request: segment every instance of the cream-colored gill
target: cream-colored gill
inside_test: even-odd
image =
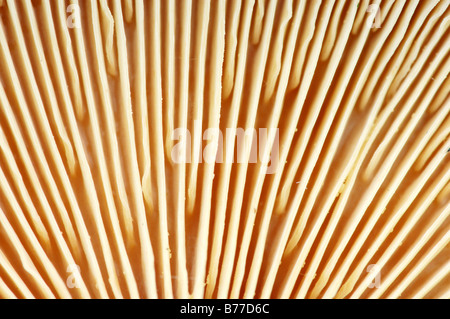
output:
[[[225,298],[228,296],[231,283],[231,278],[233,269],[232,265],[236,254],[237,236],[234,236],[237,232],[239,228],[239,222],[242,206],[242,199],[246,176],[248,162],[246,162],[250,156],[250,150],[245,150],[243,163],[237,163],[237,173],[236,182],[234,193],[236,195],[231,198],[231,214],[229,224],[228,236],[226,236],[223,259],[222,263],[223,267],[219,281],[217,296],[219,298]],[[265,15],[265,23],[261,32],[260,39],[257,46],[254,60],[252,64],[258,72],[256,76],[257,81],[251,82],[248,103],[247,115],[245,122],[244,130],[253,128],[258,107],[259,96],[260,96],[265,63],[266,63],[268,54],[270,41],[269,40],[273,30],[273,24],[276,8],[276,1],[270,0]]]
[[[55,144],[51,143],[49,123],[42,116],[43,109],[39,108],[40,112],[38,116],[40,126],[43,126],[42,130],[47,138],[46,141],[50,141],[47,145],[53,155],[54,164],[59,176],[62,178],[65,191],[69,199],[70,205],[75,217],[75,223],[79,231],[84,231],[86,236],[81,236],[82,243],[86,252],[94,261],[91,266],[96,274],[99,289],[101,294],[105,297],[107,296],[106,290],[102,278],[101,273],[95,258],[95,254],[93,250],[92,245],[88,239],[82,216],[66,171],[65,171],[63,163],[56,148]],[[18,77],[16,72],[11,72],[12,82],[17,99],[22,102],[18,105],[21,105],[20,111],[25,122],[26,130],[30,139],[34,141],[40,141],[33,124],[29,110],[25,108],[26,102],[20,87]],[[52,180],[52,174],[45,160],[45,156],[40,143],[32,143],[32,147],[37,147],[36,151],[39,165],[43,165],[43,171],[46,175],[48,180]],[[4,25],[0,25],[0,44],[7,63],[14,70],[12,59],[9,50],[5,49],[6,43],[3,26]],[[69,236],[75,237],[70,234],[72,226],[69,218],[63,215],[63,218],[66,219],[65,226],[69,230]],[[60,194],[56,185],[50,181],[50,186],[55,194]],[[7,118],[12,122],[15,117],[13,114],[12,110]],[[21,129],[13,130],[14,134],[20,134]],[[6,107],[9,103],[2,103],[2,107]],[[22,144],[25,148],[25,143],[19,141],[18,145]],[[14,121],[12,127],[18,127]],[[72,244],[76,247],[73,243],[76,239],[72,239]],[[61,203],[61,207],[65,206]]]
[[[213,77],[210,84],[210,90],[207,95],[207,102],[210,106],[210,111],[206,122],[208,128],[213,130],[204,133],[203,139],[213,143],[207,151],[202,185],[200,212],[199,210],[198,233],[195,245],[196,249],[194,256],[193,272],[194,280],[194,284],[191,291],[191,295],[195,298],[204,298],[204,290],[208,257],[208,242],[210,218],[212,202],[213,182],[215,175],[214,171],[215,165],[215,155],[217,154],[219,145],[219,135],[214,130],[219,128],[221,111],[222,85],[221,81],[222,77],[225,41],[226,1],[220,0],[215,3],[212,11],[215,19],[211,26],[214,31],[211,40],[212,45],[210,61],[210,66]]]
[[[224,151],[226,159],[220,170],[218,180],[218,196],[215,208],[215,220],[212,235],[213,238],[212,243],[210,259],[206,288],[206,297],[209,298],[213,297],[219,271],[219,260],[221,256],[223,244],[228,195],[230,190],[230,183],[232,166],[232,162],[229,158],[228,154],[234,154],[230,151],[235,149],[235,138],[228,140],[227,138]],[[242,10],[244,18],[242,22],[242,29],[239,35],[239,45],[237,53],[238,60],[236,64],[236,81],[233,86],[229,117],[226,121],[226,127],[232,129],[233,134],[237,129],[237,125],[240,107],[240,103],[243,95],[243,83],[250,32],[251,20],[254,1],[247,1]],[[228,72],[226,67],[223,72]],[[226,73],[223,78],[227,78]]]
[[[261,140],[263,136],[259,136],[260,142],[259,146],[264,148],[260,156],[263,160],[257,167],[257,177],[253,179],[252,184],[255,186],[251,195],[247,212],[248,218],[244,227],[244,234],[242,240],[233,283],[230,295],[231,298],[238,298],[244,276],[246,260],[249,250],[250,241],[252,237],[256,214],[258,209],[260,196],[267,170],[268,160],[273,150],[273,145],[279,142],[276,140],[277,134],[272,130],[278,126],[283,105],[283,98],[286,92],[289,77],[289,73],[292,63],[295,48],[295,44],[304,9],[304,5],[299,5],[293,13],[290,7],[290,11],[283,7],[283,18],[287,10],[294,21],[291,29],[287,35],[288,39],[285,48],[283,59],[280,64],[280,76],[275,96],[274,106],[269,118],[267,137],[262,145]],[[253,287],[245,291],[244,298],[254,298]],[[276,165],[278,170],[280,169],[278,160],[272,161],[271,165]],[[273,90],[270,84],[264,89],[269,90]],[[269,65],[268,72],[273,72]],[[291,124],[291,132],[295,130]],[[255,256],[259,253],[257,248]],[[275,42],[279,40],[277,35]],[[293,3],[288,3],[291,7]],[[251,280],[251,276],[249,276],[248,280]],[[262,230],[260,234],[265,233]],[[255,271],[251,273],[258,274]],[[255,261],[259,260],[255,257]]]

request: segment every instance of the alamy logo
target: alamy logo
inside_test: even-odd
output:
[[[375,264],[370,264],[372,265],[368,265],[367,270],[366,268],[367,272],[371,274],[371,276],[375,276],[373,280],[368,286],[369,289],[378,288],[380,287],[381,281],[381,270],[379,266]]]
[[[67,13],[72,13],[68,16],[67,21],[67,27],[70,28],[77,28],[77,29],[81,28],[81,16],[80,9],[79,5],[75,4],[70,4],[67,8]]]
[[[381,28],[381,12],[380,8],[378,4],[370,4],[365,12],[375,14],[373,22],[371,28]],[[372,19],[369,19],[369,23],[371,20]]]
[[[78,265],[74,264],[70,264],[67,268],[67,273],[71,273],[70,274],[66,281],[66,284],[69,289],[78,288],[80,288],[81,276],[80,268]]]
[[[186,163],[200,163],[204,162],[209,163],[258,163],[258,161],[264,165],[267,165],[267,174],[275,174],[279,160],[279,128],[259,128],[258,130],[251,128],[245,130],[242,128],[226,128],[225,136],[219,128],[208,128],[203,133],[201,142],[207,142],[203,148],[198,146],[201,143],[196,143],[196,149],[192,149],[192,140],[190,131],[185,128],[177,128],[172,133],[172,140],[177,142],[172,149],[171,156],[173,162],[177,164]],[[196,133],[201,132],[201,121],[195,121],[194,126]],[[196,137],[201,134],[195,134]]]

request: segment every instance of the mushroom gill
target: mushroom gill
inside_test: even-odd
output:
[[[215,0],[0,0],[0,298],[450,298],[450,0]]]

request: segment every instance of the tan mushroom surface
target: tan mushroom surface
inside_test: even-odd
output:
[[[0,298],[450,298],[450,0],[69,0],[0,0]]]

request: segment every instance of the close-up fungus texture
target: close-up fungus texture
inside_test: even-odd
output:
[[[154,298],[207,299],[426,298],[450,299],[450,0],[0,0],[0,299],[22,298]]]

